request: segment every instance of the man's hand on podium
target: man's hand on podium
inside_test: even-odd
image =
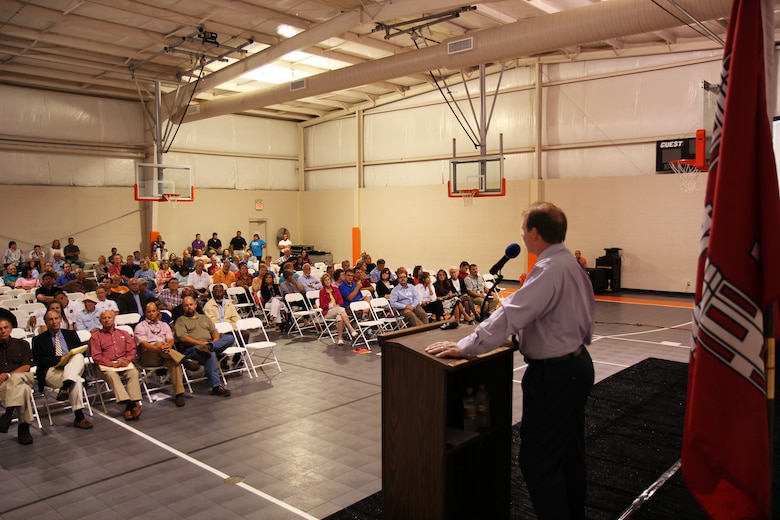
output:
[[[438,358],[461,358],[463,357],[460,351],[457,347],[457,343],[450,341],[441,341],[430,345],[425,349],[426,353],[433,355]]]

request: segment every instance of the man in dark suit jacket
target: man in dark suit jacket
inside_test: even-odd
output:
[[[62,358],[73,349],[83,344],[78,335],[75,331],[61,328],[61,317],[59,313],[54,311],[49,311],[43,316],[47,330],[33,338],[32,347],[33,359],[37,367],[36,372],[39,389],[42,393],[44,386],[60,389],[56,399],[60,401],[68,400],[75,415],[74,426],[83,429],[93,428],[93,424],[83,415],[82,382],[85,360],[83,354],[73,354],[64,366],[58,366]]]
[[[117,304],[119,308],[120,314],[138,313],[143,317],[145,306],[149,298],[143,291],[140,291],[140,284],[138,278],[133,278],[128,281],[128,292],[120,296],[117,300]]]

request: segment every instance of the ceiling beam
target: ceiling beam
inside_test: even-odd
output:
[[[655,6],[641,0],[611,0],[497,27],[473,32],[474,51],[448,55],[446,44],[390,57],[307,78],[306,87],[293,93],[287,84],[212,101],[190,109],[188,116],[190,121],[233,113],[274,103],[283,103],[287,101],[389,79],[437,67],[453,70],[484,63],[540,54],[584,42],[597,41],[677,27],[680,22]],[[690,0],[688,7],[690,12],[699,19],[706,20],[728,15],[731,0]]]

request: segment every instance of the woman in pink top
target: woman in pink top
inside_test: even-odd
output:
[[[338,335],[338,345],[344,345],[342,336],[345,323],[352,337],[356,337],[357,333],[352,326],[343,306],[343,299],[338,289],[332,285],[332,280],[328,274],[324,274],[321,278],[321,282],[324,287],[320,290],[319,305],[325,318],[336,320],[337,331]]]
[[[162,260],[159,268],[156,273],[155,278],[156,287],[158,292],[162,290],[166,285],[168,280],[172,277],[174,273],[169,267],[169,260]]]
[[[14,288],[19,289],[23,289],[29,291],[39,286],[38,279],[32,277],[32,267],[28,265],[24,265],[21,270],[21,274],[17,279],[15,283]]]

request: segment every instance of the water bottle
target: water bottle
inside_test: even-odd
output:
[[[490,413],[489,395],[485,388],[485,384],[480,384],[475,399],[476,410],[477,418],[476,416],[478,430],[483,431],[489,429],[491,424]]]
[[[477,408],[475,399],[472,388],[468,387],[464,398],[463,399],[464,427],[464,431],[477,431]]]

